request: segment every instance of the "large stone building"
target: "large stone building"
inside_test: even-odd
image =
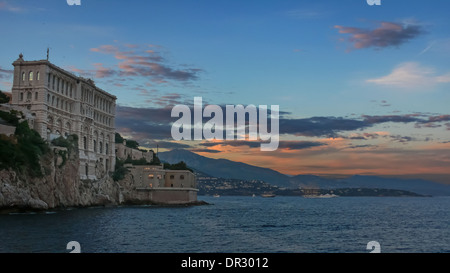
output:
[[[197,200],[197,183],[195,174],[188,170],[170,170],[164,169],[162,165],[141,165],[136,166],[128,163],[126,166],[130,172],[129,175],[134,191],[126,198],[138,203],[144,203],[150,200],[154,203],[171,204],[180,204],[195,203]]]
[[[96,180],[110,171],[114,171],[115,163],[115,119],[116,97],[97,87],[92,80],[77,76],[51,63],[47,60],[25,61],[21,53],[18,59],[13,62],[14,70],[11,105],[18,108],[27,109],[32,116],[29,123],[44,139],[51,140],[59,136],[66,136],[72,134],[77,134],[79,139],[80,163],[79,173],[81,179],[87,179]]]

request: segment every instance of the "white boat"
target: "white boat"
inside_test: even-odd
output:
[[[215,194],[214,193],[213,197],[217,198],[221,196],[219,194]]]
[[[334,194],[330,194],[326,193],[328,194],[314,195],[303,195],[304,198],[334,198],[339,196]]]
[[[267,198],[271,197],[275,197],[277,195],[270,193],[266,193],[268,194],[263,194],[260,196]]]

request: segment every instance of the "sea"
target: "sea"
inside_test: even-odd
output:
[[[367,253],[373,251],[384,253],[439,253],[450,252],[450,197],[353,197],[319,198],[287,197],[278,196],[270,198],[241,196],[198,196],[199,200],[206,201],[208,205],[184,207],[132,206],[80,208],[71,208],[40,212],[11,213],[0,215],[0,253],[67,253],[73,251],[88,253]],[[72,247],[70,242],[75,242],[78,246]]]

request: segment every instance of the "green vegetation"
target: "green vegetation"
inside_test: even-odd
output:
[[[20,118],[22,115],[22,113],[15,110],[11,110],[10,112],[0,111],[0,118],[2,119],[13,126],[18,126]]]
[[[9,97],[0,90],[0,104],[7,103],[10,101],[10,97]]]
[[[174,164],[164,163],[164,169],[175,170],[190,170],[188,171],[193,172],[193,170],[187,167],[186,163],[182,161],[181,162]]]
[[[133,149],[138,149],[139,145],[140,144],[136,141],[132,140],[126,140],[126,146]]]
[[[124,140],[126,141],[126,146],[133,149],[138,149],[139,145],[139,143],[138,142],[133,140],[129,140],[124,139],[120,134],[116,132],[115,135],[115,143],[119,143],[122,144]]]
[[[116,132],[115,135],[115,143],[119,143],[122,144],[124,140],[124,139],[120,134]]]
[[[69,153],[70,153],[78,148],[78,136],[74,134],[67,136],[67,138],[65,138],[61,136],[57,138],[52,140],[52,145],[60,147],[64,147],[68,149]]]
[[[142,158],[138,160],[132,160],[130,156],[130,154],[124,162],[125,164],[142,165],[152,165],[150,162],[146,162],[148,161],[144,158]]]
[[[12,137],[6,137],[5,135],[1,135],[0,140],[0,169],[6,169],[11,168],[16,171],[29,175],[32,177],[42,177],[43,175],[40,163],[39,158],[49,152],[50,150],[48,145],[35,130],[30,129],[26,120],[17,124],[15,135]]]
[[[51,144],[55,146],[67,148],[67,152],[62,150],[58,151],[58,154],[62,157],[63,161],[58,167],[60,167],[64,166],[68,158],[72,153],[73,150],[77,151],[78,149],[78,136],[74,134],[70,135],[65,138],[61,136],[53,140],[52,140]]]
[[[116,161],[115,170],[112,175],[113,180],[116,181],[122,180],[128,172],[129,172],[127,168],[124,167],[125,161],[126,160],[120,160],[120,159],[116,157]]]

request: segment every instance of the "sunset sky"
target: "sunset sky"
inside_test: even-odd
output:
[[[68,6],[65,0],[0,0],[0,90],[11,91],[13,62],[22,52],[25,60],[44,60],[49,46],[51,62],[77,75],[93,79],[97,86],[117,96],[116,128],[123,136],[137,140],[144,147],[163,150],[183,148],[211,158],[224,158],[273,169],[286,174],[348,175],[355,174],[382,175],[414,175],[450,184],[450,2],[446,0],[381,0],[381,6],[369,6],[365,0],[270,1],[260,0],[179,0],[143,1],[81,0],[81,6]],[[173,141],[170,132],[172,123],[178,119],[170,117],[171,109],[178,104],[193,105],[194,97],[202,97],[204,105],[280,105],[280,143],[277,151],[261,152],[259,141]]]

